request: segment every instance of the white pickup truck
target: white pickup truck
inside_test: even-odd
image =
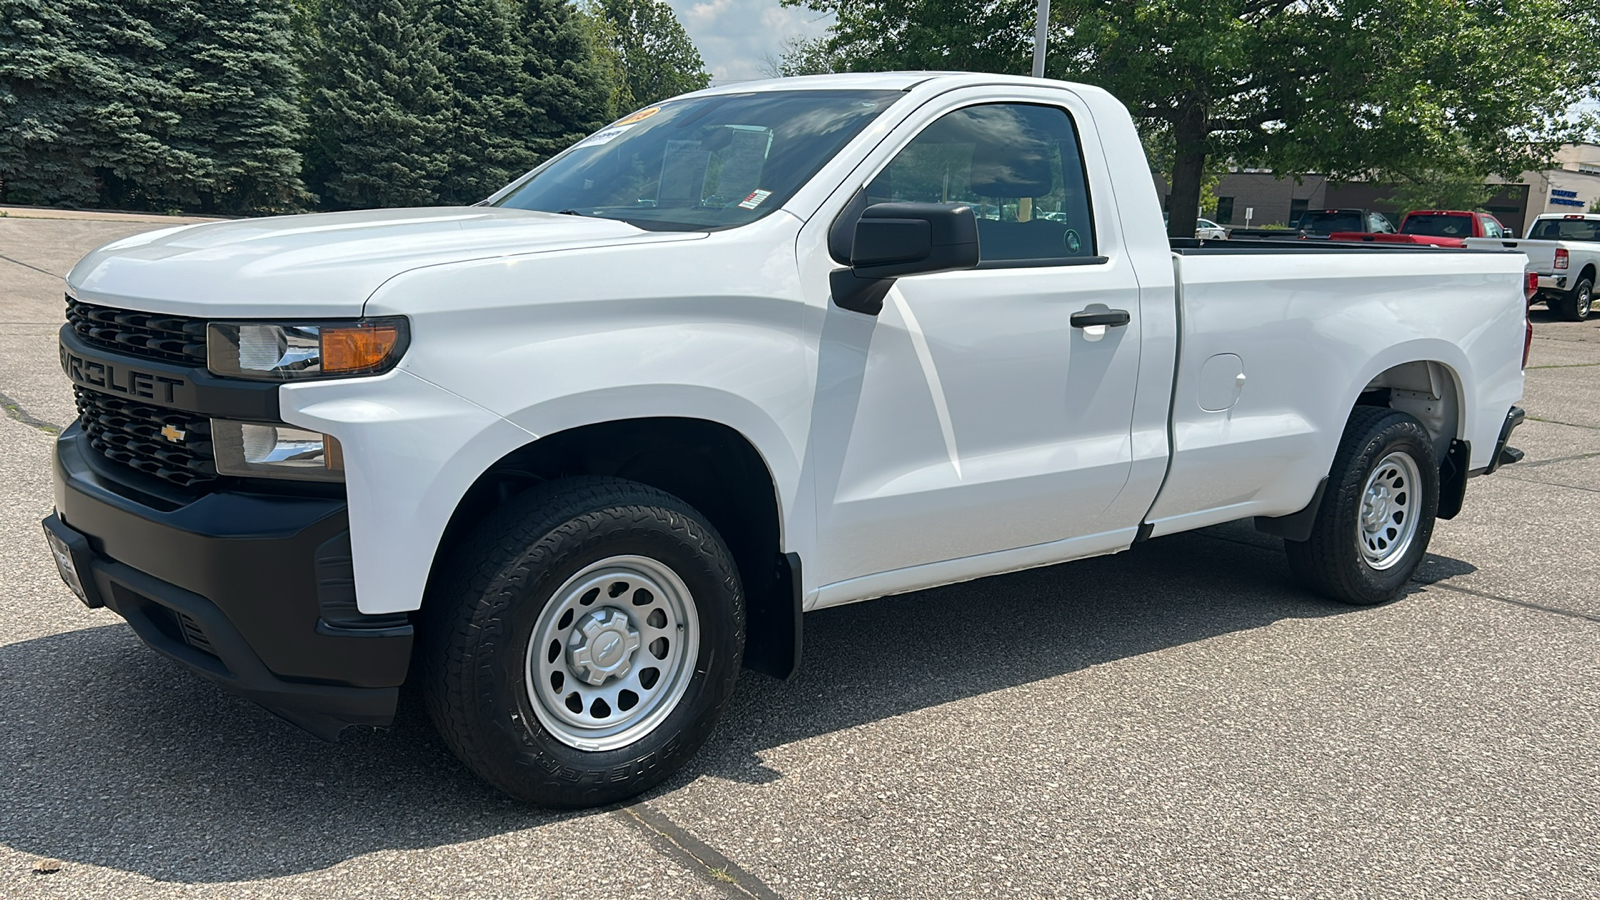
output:
[[[1591,315],[1596,284],[1600,279],[1600,214],[1547,214],[1538,216],[1529,228],[1526,238],[1470,238],[1463,242],[1467,247],[1475,249],[1500,249],[1524,253],[1528,259],[1525,271],[1537,277],[1537,292],[1532,299],[1544,301],[1552,313],[1571,321],[1584,321]]]
[[[1169,240],[1131,116],[1109,93],[1082,85],[989,75],[900,73],[793,79],[709,89],[639,111],[577,144],[475,207],[357,212],[185,226],[119,240],[88,255],[71,271],[60,357],[82,416],[57,442],[55,513],[43,523],[63,577],[86,604],[114,609],[156,650],[320,735],[391,721],[400,685],[418,682],[444,739],[472,770],[513,796],[556,807],[601,804],[645,790],[685,763],[710,734],[743,666],[784,678],[799,664],[803,611],[1123,550],[1144,539],[1249,517],[1284,540],[1292,570],[1312,592],[1363,605],[1395,598],[1423,556],[1435,521],[1460,509],[1468,476],[1495,470],[1519,411],[1528,332],[1520,254],[1273,242]]]

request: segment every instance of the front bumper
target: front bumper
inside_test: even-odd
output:
[[[332,739],[347,725],[388,725],[409,663],[414,630],[404,615],[364,616],[356,610],[345,502],[341,499],[222,491],[179,502],[143,492],[88,446],[76,424],[58,438],[54,463],[56,513],[43,524],[67,549],[89,605],[104,605],[121,615],[151,648],[321,737]]]

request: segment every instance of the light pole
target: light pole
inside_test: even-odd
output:
[[[1038,0],[1032,76],[1038,78],[1044,77],[1044,68],[1050,4],[1050,0]]]

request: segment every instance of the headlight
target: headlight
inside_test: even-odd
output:
[[[211,419],[213,453],[218,474],[226,475],[324,481],[342,481],[344,476],[342,452],[336,438],[284,424],[263,424]]]
[[[408,341],[407,321],[402,316],[346,322],[296,323],[209,323],[207,331],[208,370],[219,376],[271,381],[324,377],[379,374],[392,368],[404,352]]]

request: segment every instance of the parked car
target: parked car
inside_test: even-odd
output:
[[[1552,312],[1570,321],[1585,321],[1592,313],[1595,287],[1600,271],[1600,214],[1546,214],[1537,217],[1530,226],[1526,238],[1519,240],[1509,236],[1502,239],[1467,239],[1467,247],[1517,250],[1527,255],[1527,272],[1537,275],[1539,289],[1533,301],[1543,301]]]
[[[1228,229],[1206,218],[1197,218],[1196,225],[1195,238],[1206,240],[1220,240],[1227,239],[1229,235]],[[1169,213],[1163,212],[1163,227],[1167,226],[1170,221]]]
[[[1405,244],[1415,244],[1454,248],[1464,247],[1466,238],[1477,237],[1498,238],[1509,236],[1510,232],[1492,215],[1481,212],[1448,210],[1422,210],[1410,212],[1403,218],[1398,233],[1335,232],[1329,235],[1329,240]]]
[[[1290,569],[1310,590],[1350,604],[1384,603],[1401,593],[1426,553],[1435,520],[1457,514],[1471,476],[1493,472],[1518,421],[1528,337],[1520,255],[1320,243],[1168,242],[1138,133],[1126,107],[1098,87],[987,74],[873,73],[734,84],[660,102],[584,139],[474,207],[375,210],[191,225],[120,238],[72,268],[59,355],[82,415],[54,444],[55,511],[43,524],[60,575],[87,606],[113,609],[155,650],[319,735],[390,722],[402,683],[417,683],[446,745],[484,780],[525,801],[569,808],[613,803],[662,782],[707,741],[743,666],[785,678],[800,664],[803,612],[1128,549],[1135,542],[1242,518],[1283,539]],[[86,710],[127,699],[109,671],[81,698]],[[881,639],[917,641],[914,602]]]

